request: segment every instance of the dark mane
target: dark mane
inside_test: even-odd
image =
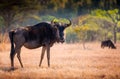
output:
[[[43,43],[44,40],[47,39],[51,42],[54,41],[55,43],[56,37],[55,38],[56,34],[55,36],[56,32],[57,29],[53,27],[49,24],[44,22],[43,22],[41,23],[40,23],[36,25],[30,27],[26,27],[29,29],[25,31],[27,32],[24,33],[26,41],[26,42],[31,41],[35,41],[33,40],[39,39],[39,43]]]

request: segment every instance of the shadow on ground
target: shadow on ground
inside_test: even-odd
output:
[[[5,67],[0,67],[0,70],[7,72],[11,72],[17,70],[19,68],[15,68]]]

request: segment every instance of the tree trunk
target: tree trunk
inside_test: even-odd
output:
[[[11,11],[7,11],[9,12],[4,12],[3,11],[2,16],[4,20],[4,25],[3,32],[7,32],[11,26],[11,24],[12,24],[14,19],[15,13]]]
[[[84,40],[83,43],[83,48],[86,49],[85,42]]]
[[[113,39],[115,44],[117,42],[117,38],[116,31],[117,24],[115,24],[113,30],[113,36],[114,38]]]

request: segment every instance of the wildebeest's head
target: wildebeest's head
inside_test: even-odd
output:
[[[56,26],[59,32],[59,42],[63,43],[65,41],[64,36],[64,32],[65,28],[69,27],[71,24],[71,20],[68,19],[69,21],[68,25],[67,23],[63,24],[62,24],[58,22],[54,22],[54,18],[51,22],[51,23],[55,28]]]

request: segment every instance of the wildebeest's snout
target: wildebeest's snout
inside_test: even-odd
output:
[[[58,38],[57,41],[59,43],[64,43],[65,41],[65,39],[64,38],[60,39],[62,38]]]
[[[63,31],[61,32],[60,33],[60,41],[61,43],[65,42],[64,35]]]
[[[63,39],[60,40],[61,43],[64,43],[65,41],[64,37]]]

